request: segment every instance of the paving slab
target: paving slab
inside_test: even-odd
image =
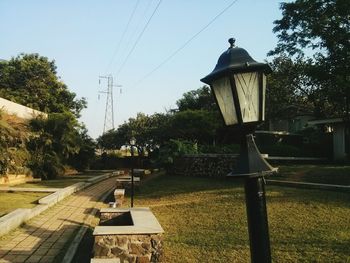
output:
[[[70,196],[28,221],[22,226],[0,238],[0,263],[9,262],[21,262],[25,263],[30,262],[55,262],[64,256],[64,247],[73,239],[75,235],[82,226],[90,227],[99,219],[93,215],[94,209],[99,209],[106,206],[103,202],[99,202],[100,198],[108,191],[114,188],[115,179],[114,177],[101,181]]]

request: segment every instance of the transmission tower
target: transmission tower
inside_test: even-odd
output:
[[[111,75],[108,75],[104,76],[99,76],[99,84],[101,83],[101,79],[106,79],[107,81],[107,90],[101,91],[98,92],[101,93],[107,94],[105,112],[104,124],[103,133],[107,132],[107,131],[115,128],[114,123],[114,111],[113,92],[113,87],[121,87],[121,85],[114,85],[113,82],[113,76]]]

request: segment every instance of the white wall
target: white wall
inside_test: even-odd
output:
[[[19,118],[26,119],[31,119],[41,115],[45,118],[47,118],[47,114],[19,104],[10,101],[2,98],[0,98],[0,109],[8,113],[9,114],[18,116]]]

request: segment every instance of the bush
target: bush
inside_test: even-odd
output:
[[[99,155],[91,165],[91,168],[94,169],[100,170],[103,169],[113,169],[124,168],[124,158],[122,158],[120,154],[116,153],[108,153],[104,152],[100,157]]]
[[[61,163],[59,159],[55,154],[50,155],[48,154],[44,154],[46,155],[41,157],[39,156],[33,157],[28,165],[30,169],[31,169],[34,175],[34,177],[40,178],[46,180],[51,179],[55,179],[55,178],[64,174],[64,167]]]
[[[167,143],[160,147],[158,156],[157,160],[157,164],[161,166],[161,167],[168,168],[173,164],[175,158],[187,154],[198,154],[199,152],[197,143],[191,142],[192,141],[180,140],[170,139]]]
[[[237,144],[229,144],[227,145],[214,145],[216,146],[210,145],[199,145],[199,152],[202,153],[206,153],[225,154],[238,154],[239,152],[240,146]]]
[[[28,140],[28,136],[27,125],[21,120],[15,116],[6,114],[0,110],[0,176],[9,173],[21,173],[25,172],[25,168],[23,167],[29,159],[29,154],[26,148],[26,141]]]

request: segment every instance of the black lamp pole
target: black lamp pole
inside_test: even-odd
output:
[[[131,158],[132,156],[131,161],[131,207],[135,206],[134,205],[134,162],[133,164],[134,160],[133,161],[134,153],[134,149],[133,151],[134,144],[131,144]]]
[[[271,255],[267,214],[265,192],[265,182],[264,175],[267,175],[271,171],[269,166],[261,156],[255,144],[252,134],[248,134],[243,136],[241,144],[240,160],[239,161],[238,173],[242,173],[237,175],[230,174],[229,176],[236,177],[240,175],[244,175],[245,181],[244,186],[245,190],[246,206],[248,225],[250,243],[251,261],[256,262],[267,263],[271,262]],[[266,172],[257,172],[264,170]]]
[[[268,64],[258,62],[251,58],[251,57],[245,49],[235,46],[235,39],[229,39],[230,47],[219,58],[215,68],[211,73],[202,79],[204,83],[209,84],[215,97],[224,121],[227,126],[238,125],[243,134],[241,142],[240,155],[238,161],[238,168],[226,176],[230,178],[244,178],[245,182],[245,190],[247,217],[250,242],[251,261],[255,263],[271,263],[271,257],[267,215],[265,193],[265,183],[264,176],[270,174],[276,170],[268,164],[262,156],[257,148],[252,134],[259,123],[264,122],[264,116],[266,81],[266,74],[272,72]]]

